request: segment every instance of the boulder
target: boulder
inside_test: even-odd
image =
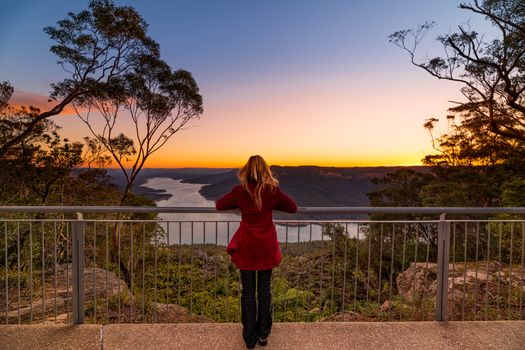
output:
[[[398,276],[396,280],[400,296],[406,301],[411,302],[429,298],[434,298],[436,294],[437,278],[437,267],[435,263],[411,263],[410,267],[400,274]]]
[[[20,300],[20,309],[18,309],[18,296],[13,289],[10,298],[7,312],[8,322],[13,323],[18,322],[18,317],[25,322],[31,319],[42,321],[43,313],[46,320],[54,323],[55,315],[55,309],[57,314],[57,323],[63,322],[72,306],[72,264],[61,264],[57,266],[55,275],[54,270],[52,276],[46,279],[44,284],[44,288],[35,288],[32,298],[27,288],[21,291]],[[87,301],[97,298],[110,298],[119,294],[119,290],[123,297],[131,293],[125,282],[112,272],[107,271],[103,269],[92,267],[86,267],[84,273],[85,297]],[[71,318],[71,312],[69,314]]]
[[[483,262],[476,263],[470,262],[465,263],[461,262],[456,262],[453,264],[449,264],[448,287],[448,297],[450,301],[456,301],[460,298],[463,298],[463,292],[468,295],[478,294],[486,294],[487,288],[491,289],[495,287],[498,283],[508,285],[510,281],[514,288],[525,288],[525,283],[522,279],[519,267],[513,267],[511,276],[509,266],[499,265],[498,262]],[[426,299],[431,299],[435,300],[437,287],[437,263],[411,263],[409,268],[399,274],[396,280],[400,296],[407,302],[416,302]]]
[[[393,304],[390,300],[386,300],[380,307],[380,311],[382,312],[386,312],[392,309],[393,308]]]
[[[215,321],[202,315],[199,315],[194,313],[190,314],[189,310],[177,304],[155,303],[157,316],[156,317],[157,323],[202,323],[215,322]]]
[[[327,317],[321,319],[320,321],[325,322],[323,321],[330,322],[335,322],[356,321],[360,321],[364,318],[358,313],[350,311],[345,311],[347,312],[338,312],[331,315]]]
[[[127,284],[114,273],[101,268],[91,267],[86,267],[84,273],[84,280],[85,294],[86,298],[103,297],[107,296],[110,298],[119,294],[129,294],[130,292]],[[64,297],[67,296],[71,297],[72,289],[72,264],[62,264],[57,267],[56,279],[57,285],[57,294]],[[52,275],[51,282],[51,291],[54,292],[54,287],[55,279]]]

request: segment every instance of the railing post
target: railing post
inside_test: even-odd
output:
[[[73,316],[73,324],[84,324],[84,240],[85,224],[81,213],[77,213],[77,221],[72,222],[72,288],[73,308],[72,312]]]
[[[448,317],[448,274],[449,258],[450,236],[450,222],[446,222],[446,215],[444,212],[440,217],[438,237],[438,246],[437,269],[437,279],[436,302],[436,306],[435,321],[447,321]]]

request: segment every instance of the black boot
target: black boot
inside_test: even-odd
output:
[[[258,341],[259,345],[264,346],[265,346],[268,344],[268,340],[267,336],[266,338],[260,338],[259,336]]]

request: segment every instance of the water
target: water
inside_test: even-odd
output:
[[[164,243],[173,244],[200,244],[205,243],[209,244],[226,245],[238,228],[241,219],[240,214],[228,213],[192,214],[182,213],[162,213],[157,216],[166,223],[161,223],[167,235]],[[156,201],[157,206],[186,207],[214,207],[215,203],[202,197],[199,192],[202,186],[201,184],[182,183],[181,180],[176,180],[169,178],[150,178],[142,186],[158,190],[165,190],[168,194],[172,195],[169,199]],[[329,237],[322,237],[320,224],[306,224],[277,224],[276,229],[279,242],[304,242],[324,239],[329,241]],[[357,237],[358,225],[351,222],[348,226],[349,237]]]

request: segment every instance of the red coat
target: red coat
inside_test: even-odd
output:
[[[239,208],[241,210],[242,218],[240,225],[228,245],[226,250],[231,256],[231,260],[239,269],[248,270],[266,270],[271,269],[279,265],[282,259],[281,255],[274,222],[272,216],[272,210],[277,210],[292,213],[297,212],[297,206],[295,202],[285,194],[277,187],[273,194],[269,191],[263,191],[262,198],[262,211],[259,211],[254,201],[241,185],[237,185],[232,190],[217,201],[216,206],[216,210],[226,210]]]

